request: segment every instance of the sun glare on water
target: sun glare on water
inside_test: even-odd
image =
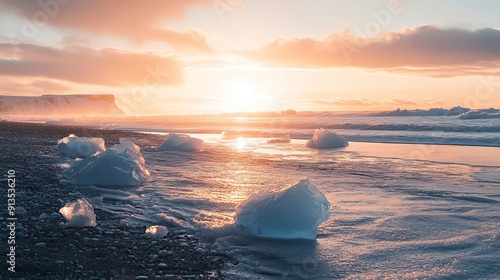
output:
[[[245,138],[239,137],[238,136],[236,143],[236,147],[239,151],[240,150],[244,149],[247,145],[247,140]]]

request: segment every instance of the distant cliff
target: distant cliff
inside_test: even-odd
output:
[[[41,96],[0,96],[0,115],[15,115],[38,116],[88,116],[111,115],[122,115],[123,111],[118,108],[115,103],[115,97],[112,95],[43,95]]]

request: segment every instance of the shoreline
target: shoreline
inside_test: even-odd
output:
[[[470,147],[477,147],[496,148],[500,147],[500,137],[497,142],[495,137],[487,139],[482,143],[476,143],[469,141],[471,139],[459,138],[452,138],[441,136],[428,136],[424,137],[408,138],[404,136],[390,136],[387,138],[377,136],[367,137],[357,135],[351,136],[344,136],[351,142],[362,143],[385,144],[418,145],[441,146]],[[89,123],[77,123],[73,124],[69,123],[54,121],[56,122],[46,124],[45,121],[30,121],[26,120],[12,121],[3,120],[3,122],[16,123],[39,124],[68,127],[85,127],[105,130],[128,131],[134,133],[158,134],[162,135],[170,133],[175,133],[194,134],[198,135],[203,134],[218,134],[224,130],[199,128],[185,129],[175,127],[171,129],[142,127],[131,124],[111,125],[113,124],[103,124],[93,125]],[[229,129],[228,131],[232,131],[240,134],[237,136],[248,138],[275,138],[283,135],[287,131],[279,132],[266,132],[261,133],[257,131],[249,130],[238,131]],[[313,135],[313,133],[308,134],[302,133],[289,134],[292,140],[309,140]],[[343,130],[341,127],[337,129],[330,129],[334,131]],[[454,141],[443,142],[450,139]],[[314,130],[312,127],[308,130]],[[434,131],[426,131],[433,133]],[[367,130],[370,131],[377,131],[375,130]]]
[[[224,254],[211,250],[210,245],[199,239],[195,233],[180,229],[171,229],[169,235],[163,239],[151,239],[143,234],[148,225],[138,226],[128,226],[121,223],[119,217],[96,208],[97,224],[96,228],[69,228],[63,225],[64,219],[57,211],[67,203],[81,197],[91,197],[97,195],[90,190],[82,187],[66,186],[60,183],[58,176],[62,171],[56,145],[58,140],[72,133],[80,136],[105,138],[107,146],[118,143],[120,137],[135,137],[146,138],[153,146],[163,141],[161,136],[145,135],[127,131],[109,130],[81,127],[9,122],[0,122],[0,150],[3,165],[0,183],[7,185],[7,170],[16,170],[16,209],[24,208],[26,213],[16,213],[17,219],[15,245],[16,259],[14,272],[7,271],[6,261],[2,262],[6,272],[1,274],[8,279],[134,279],[139,276],[144,276],[150,279],[225,279],[221,270],[228,259]],[[7,225],[7,202],[0,212],[0,238],[6,245],[9,232]],[[7,188],[3,187],[1,196],[7,200]]]

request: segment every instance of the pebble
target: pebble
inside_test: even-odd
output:
[[[61,217],[61,214],[57,212],[53,212],[51,215],[52,217],[57,218]]]
[[[148,280],[148,277],[146,276],[137,276],[133,279],[138,280]]]
[[[49,215],[46,213],[42,213],[39,217],[40,220],[44,220],[49,218]]]
[[[180,245],[178,246],[183,247],[188,247],[190,246],[186,243],[180,243]]]
[[[163,257],[167,256],[168,255],[170,254],[165,250],[161,250],[159,251],[158,252],[158,256]]]
[[[158,266],[158,268],[166,268],[169,266],[165,263],[159,263]]]
[[[35,244],[35,246],[40,247],[45,247],[46,245],[46,243],[44,242],[39,242]]]
[[[194,251],[197,253],[202,254],[207,253],[205,252],[207,251],[202,248],[198,248]]]
[[[120,226],[125,228],[130,226],[129,222],[126,220],[122,219],[121,221],[120,219]]]
[[[21,215],[23,215],[27,213],[27,210],[23,207],[16,207],[15,209],[15,213]]]

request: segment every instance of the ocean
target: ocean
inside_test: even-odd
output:
[[[229,256],[232,261],[224,273],[236,279],[500,279],[500,148],[500,118],[460,119],[454,116],[377,116],[368,113],[357,114],[308,113],[290,116],[279,115],[160,117],[131,117],[115,119],[51,120],[52,124],[90,124],[107,129],[120,129],[152,133],[186,133],[205,140],[205,149],[201,152],[176,152],[158,151],[153,147],[141,149],[152,178],[139,188],[94,188],[99,195],[90,199],[94,207],[110,212],[133,224],[164,225],[170,228],[184,228],[210,243],[213,249]],[[330,219],[319,227],[319,233],[316,241],[258,239],[242,236],[232,224],[237,206],[253,193],[265,190],[277,191],[304,178],[309,179],[331,203]],[[351,142],[348,147],[329,150],[308,149],[304,144],[320,126],[346,137]],[[268,143],[267,139],[288,133],[292,139],[290,143]],[[226,137],[220,137],[224,130]]]

